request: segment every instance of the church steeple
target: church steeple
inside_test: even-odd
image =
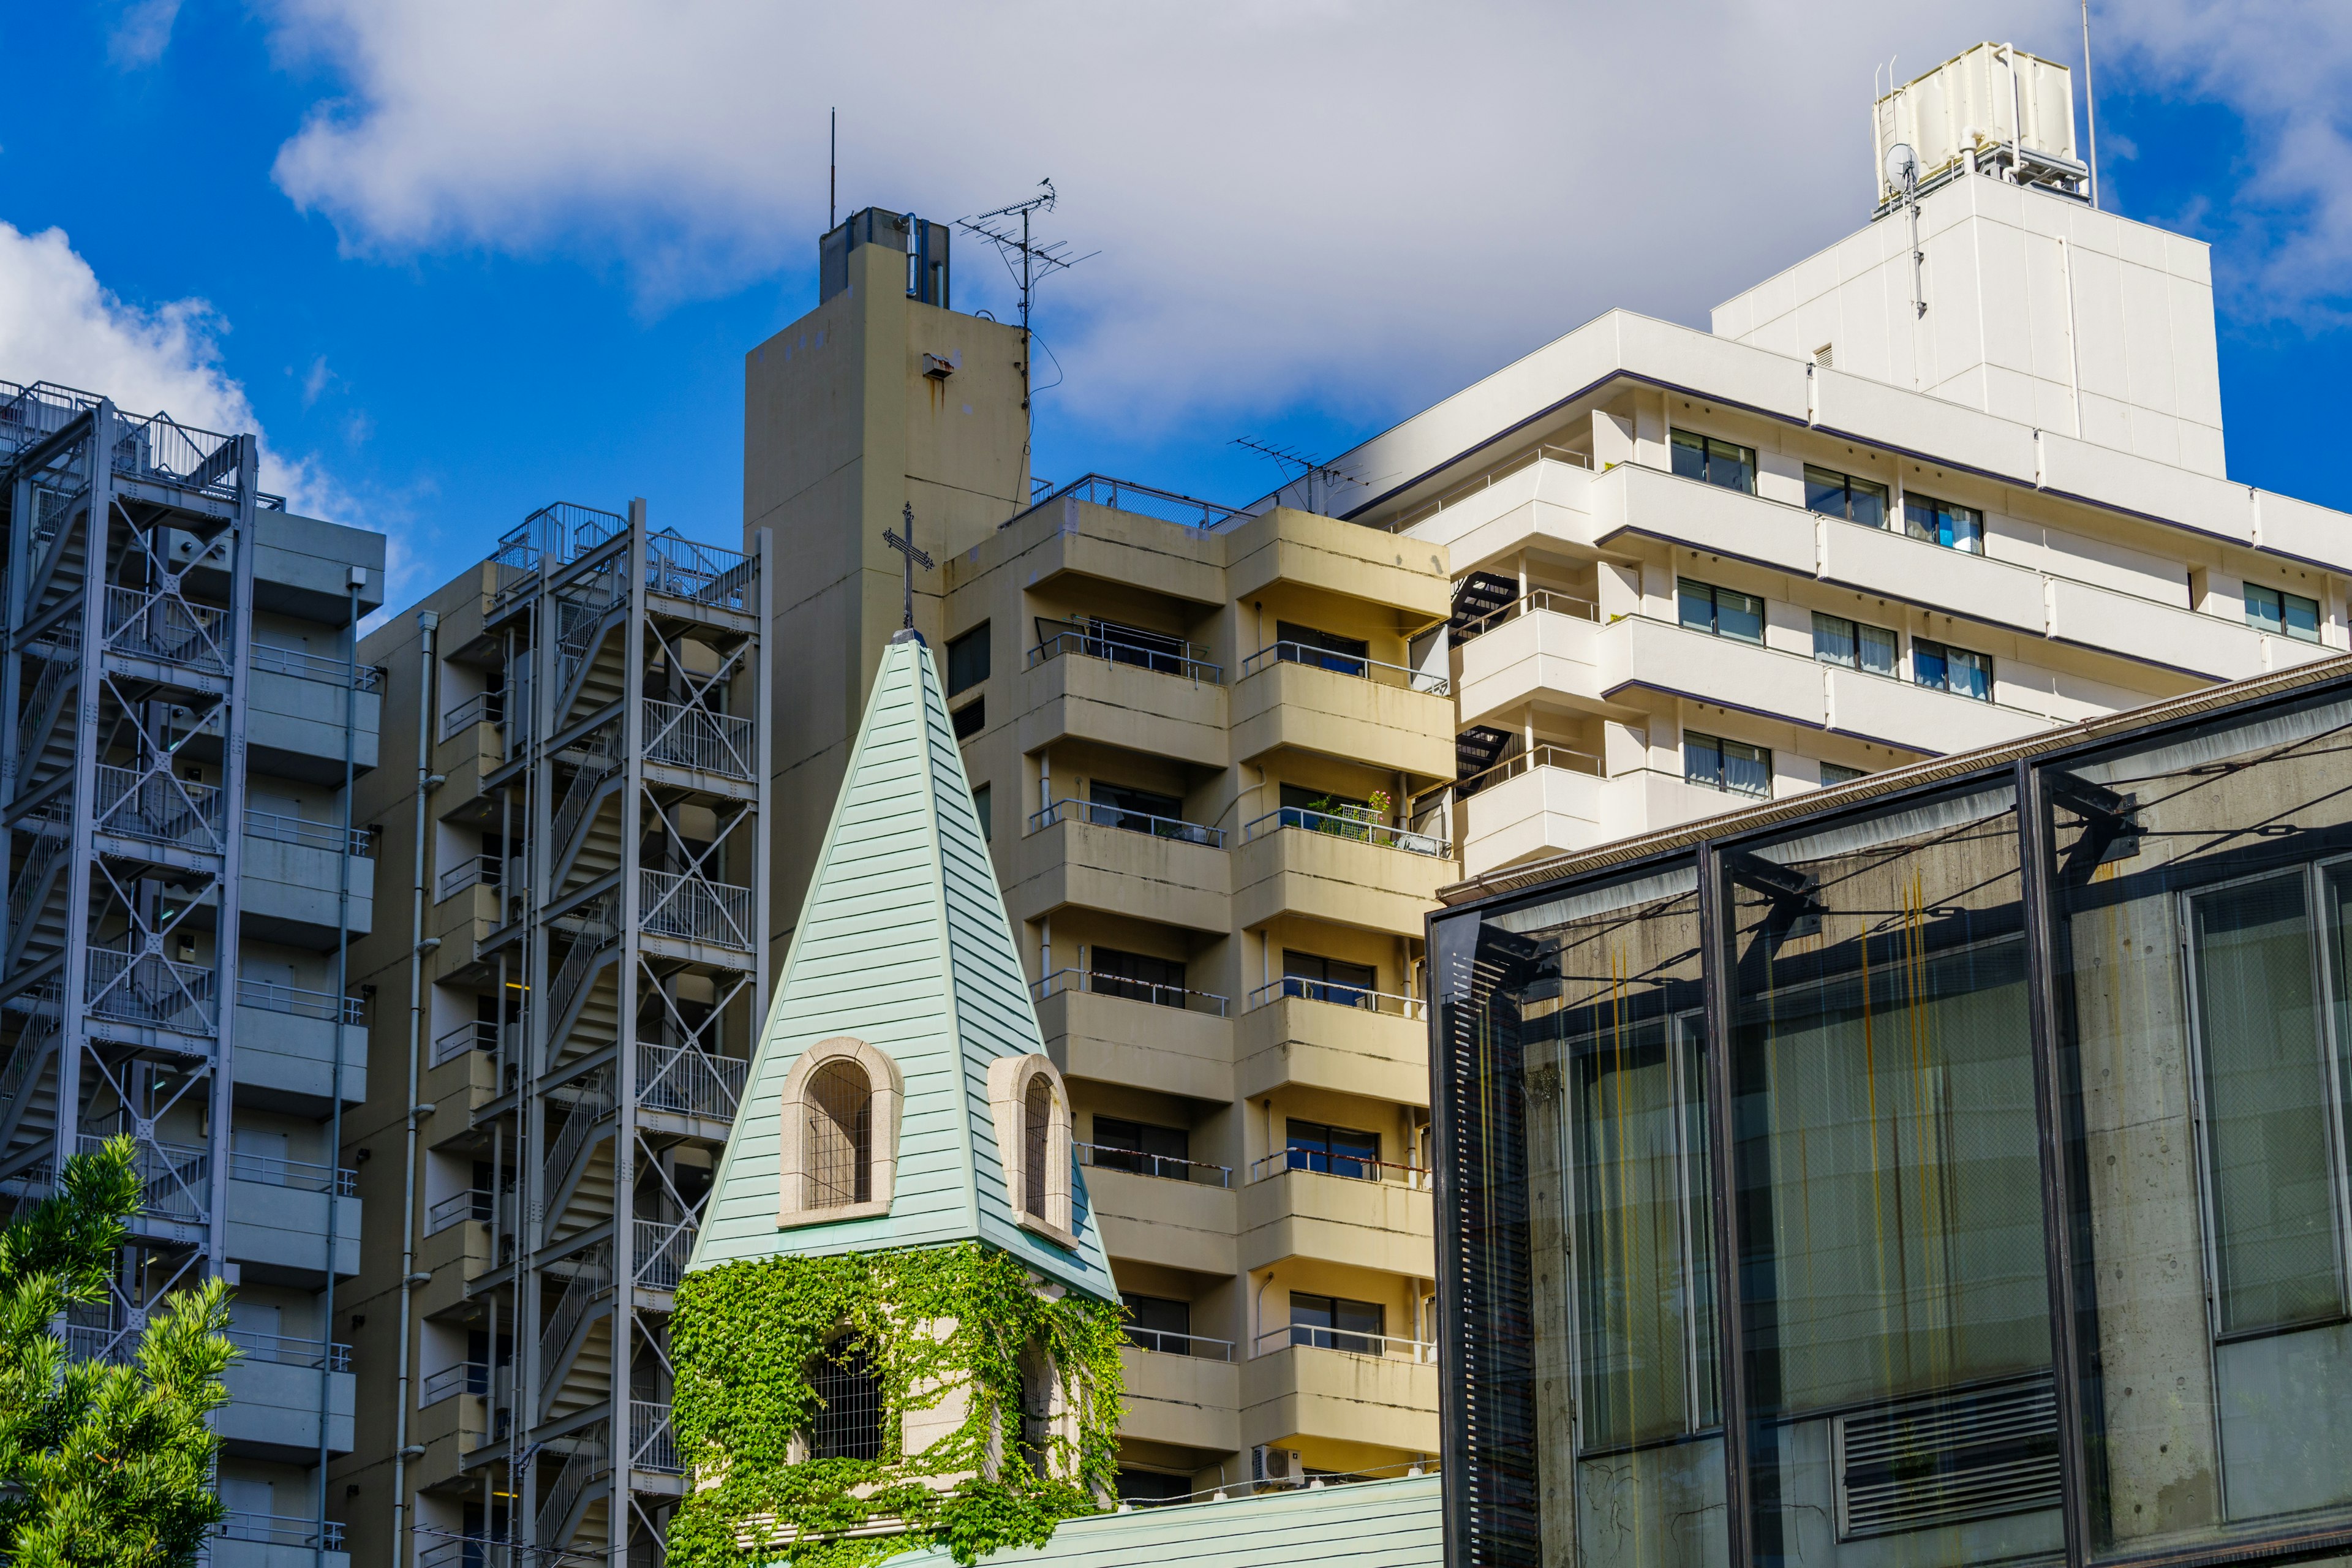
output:
[[[1044,1279],[1107,1302],[1118,1297],[1072,1150],[1067,1092],[1048,1059],[929,647],[908,632],[887,647],[688,1268],[780,1256],[824,1256],[975,1240],[1010,1255]]]

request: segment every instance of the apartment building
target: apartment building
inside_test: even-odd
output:
[[[333,1481],[358,1563],[438,1568],[657,1561],[666,1518],[685,1487],[670,1430],[667,1322],[768,998],[765,630],[768,554],[706,547],[649,524],[639,501],[621,514],[562,503],[540,510],[502,538],[496,552],[369,636],[363,656],[383,667],[387,732],[400,762],[365,782],[361,804],[398,879],[385,884],[374,932],[353,949],[353,972],[371,994],[378,1042],[366,1105],[345,1122],[346,1150],[368,1204],[363,1268],[338,1304],[371,1415]]]
[[[945,309],[884,224],[859,217],[830,297],[747,356],[746,520],[800,568],[776,593],[769,641],[776,676],[774,931],[792,931],[865,693],[888,637],[908,617],[940,653],[950,711],[1054,1060],[1069,1081],[1079,1154],[1119,1290],[1133,1313],[1122,1487],[1135,1496],[1167,1497],[1311,1472],[1402,1474],[1435,1450],[1421,922],[1456,866],[1445,839],[1404,826],[1401,803],[1454,776],[1454,721],[1442,635],[1453,592],[1446,550],[1285,507],[1256,516],[1091,476],[1032,502],[1024,450],[1024,346],[1017,329]],[[913,569],[886,538],[909,524],[936,567]]]
[[[60,1162],[115,1133],[135,1138],[144,1195],[102,1304],[72,1312],[65,1330],[71,1355],[122,1361],[134,1353],[150,1308],[167,1293],[220,1277],[236,1288],[217,1486],[228,1513],[209,1553],[215,1568],[347,1563],[342,1529],[324,1489],[326,1466],[353,1446],[354,1385],[337,1293],[358,1268],[363,1212],[336,1131],[368,1081],[370,1020],[350,984],[349,947],[372,930],[375,846],[351,801],[377,763],[380,674],[354,651],[356,625],[382,601],[383,536],[293,514],[257,485],[256,437],[204,431],[53,384],[0,384],[0,527],[6,540],[5,606],[0,627],[0,815],[8,889],[0,937],[0,1187],[11,1209],[47,1194]]]

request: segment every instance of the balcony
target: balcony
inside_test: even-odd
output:
[[[755,784],[759,757],[755,724],[748,718],[718,713],[705,706],[645,699],[641,718],[645,762],[650,766],[747,785]]]
[[[1428,777],[1446,777],[1453,770],[1454,706],[1449,678],[1365,658],[1356,658],[1285,642],[1262,650],[1246,659],[1234,694],[1232,750],[1235,761],[1250,761],[1283,747],[1300,750],[1377,768]]]
[[[1436,902],[1436,889],[1455,879],[1457,870],[1451,848],[1443,839],[1358,816],[1285,806],[1248,823],[1234,868],[1236,926],[1253,930],[1286,912],[1339,924],[1409,936],[1421,935],[1424,915]]]
[[[1108,1253],[1114,1258],[1128,1258],[1215,1276],[1235,1273],[1235,1193],[1222,1182],[1231,1180],[1224,1168],[1181,1162],[1182,1176],[1144,1173],[1142,1158],[1128,1151],[1093,1149],[1084,1157],[1089,1168],[1086,1189]],[[1107,1152],[1116,1163],[1100,1163]]]
[[[1425,542],[1397,539],[1381,531],[1284,506],[1238,522],[1227,538],[1227,599],[1248,603],[1271,584],[1286,584],[1364,603],[1391,606],[1425,623],[1443,619],[1450,610],[1451,577],[1445,548]]]
[[[352,719],[351,752],[352,766],[362,773],[376,766],[383,694],[376,690],[351,689],[340,679],[331,682],[256,665],[249,671],[245,718],[249,764],[257,772],[340,788],[344,772],[346,708]]]
[[[1364,1342],[1364,1351],[1295,1341],[1294,1335],[1315,1336],[1319,1331],[1281,1328],[1261,1335],[1244,1369],[1247,1390],[1241,1433],[1243,1443],[1277,1445],[1302,1435],[1375,1445],[1409,1452],[1434,1453],[1438,1447],[1438,1373],[1433,1350],[1418,1342],[1320,1331],[1324,1337]]]
[[[1032,649],[1024,673],[1018,731],[1020,750],[1034,753],[1065,739],[1085,740],[1216,768],[1226,766],[1228,695],[1220,668],[1189,657],[1158,656],[1149,661],[1114,658],[1116,644],[1073,634],[1057,636]],[[1090,642],[1102,650],[1099,655],[1086,651]]]
[[[1821,577],[1826,581],[1990,625],[2007,626],[2037,637],[2045,633],[2044,577],[2035,570],[1909,537],[1901,531],[1839,519],[1822,519]]]
[[[1288,1148],[1254,1162],[1240,1201],[1243,1268],[1257,1268],[1292,1258],[1305,1258],[1423,1278],[1432,1277],[1434,1267],[1431,1173],[1417,1167],[1365,1160],[1331,1157]]]
[[[331,1204],[335,1234],[333,1268],[338,1277],[356,1274],[359,1266],[362,1202],[356,1194],[356,1171],[238,1152],[230,1156],[227,1217],[227,1252],[257,1280],[312,1286],[323,1285],[329,1267],[327,1242]]]
[[[1150,986],[1118,976],[1099,976],[1087,971],[1063,970],[1036,982],[1039,1023],[1050,1054],[1067,1076],[1141,1088],[1201,1100],[1228,1102],[1233,1097],[1233,1025],[1226,1020],[1227,999],[1214,994]]]
[[[1531,548],[1581,555],[1591,552],[1591,460],[1583,454],[1541,446],[1452,489],[1444,496],[1402,514],[1391,531],[1446,545],[1454,572],[1458,574]]]
[[[326,1445],[331,1452],[349,1452],[353,1447],[354,1380],[345,1346],[267,1336],[231,1335],[244,1352],[222,1374],[231,1398],[215,1418],[226,1448],[234,1453],[298,1464],[316,1463],[323,1403]]]
[[[1819,563],[1815,514],[1801,508],[1637,464],[1622,463],[1596,477],[1592,488],[1594,537],[1599,543],[1612,544],[1627,534],[1637,534],[1689,549],[1757,563],[1803,577],[1814,576]]]
[[[322,1551],[325,1568],[348,1568],[349,1561],[341,1521],[326,1520],[322,1542],[320,1522],[311,1518],[283,1516],[242,1510],[228,1510],[205,1553],[212,1568],[319,1568]]]
[[[1457,643],[1460,678],[1460,722],[1465,728],[1517,710],[1533,700],[1584,700],[1583,706],[1597,707],[1600,689],[1599,642],[1601,633],[1599,607],[1589,600],[1540,590],[1526,595],[1465,628],[1471,640]]]
[[[372,931],[374,884],[373,839],[370,834],[289,816],[248,810],[246,814],[240,899],[245,933],[255,938],[321,950],[335,945],[342,921],[355,938]]]
[[[1151,1344],[1134,1343],[1135,1331],[1130,1330],[1130,1343],[1120,1352],[1125,1385],[1125,1402],[1119,1426],[1122,1437],[1212,1452],[1229,1452],[1239,1447],[1240,1370],[1228,1342],[1202,1340],[1192,1336],[1155,1335]]]
[[[641,869],[637,921],[643,935],[709,945],[746,953],[751,952],[753,926],[751,889],[712,881],[695,874]]]
[[[1561,747],[1541,744],[1457,784],[1452,792],[1465,877],[1521,860],[1591,847],[1612,836],[1604,828],[1605,768],[1600,757]]]
[[[341,1052],[341,1092],[347,1105],[365,1099],[369,1039],[360,999],[245,976],[239,976],[234,1020],[233,1077],[238,1103],[321,1116],[331,1107],[338,1042]]]
[[[1223,829],[1066,798],[1030,816],[1020,856],[1024,871],[1010,900],[1018,919],[1035,919],[1069,905],[1120,912],[1149,909],[1160,921],[1195,930],[1222,932],[1230,930],[1230,868]]]
[[[1243,1098],[1257,1098],[1283,1086],[1296,1085],[1369,1097],[1397,1104],[1427,1106],[1430,1089],[1426,1022],[1419,999],[1391,996],[1291,977],[1260,988],[1236,1025],[1236,1093]]]

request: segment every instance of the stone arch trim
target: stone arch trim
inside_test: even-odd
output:
[[[1001,1058],[990,1062],[988,1079],[989,1099],[1005,1182],[1005,1195],[1013,1223],[1075,1252],[1080,1246],[1074,1228],[1075,1201],[1072,1178],[1074,1124],[1070,1098],[1063,1077],[1047,1056],[1030,1052],[1023,1056]],[[1028,1176],[1024,1108],[1032,1085],[1043,1079],[1048,1093],[1048,1125],[1045,1171],[1045,1216],[1028,1214],[1023,1200]]]
[[[905,1094],[903,1076],[896,1061],[887,1053],[856,1037],[843,1036],[824,1038],[804,1050],[787,1074],[781,1097],[779,1228],[884,1216],[891,1208]],[[814,1209],[808,1205],[806,1131],[809,1086],[817,1073],[828,1065],[846,1060],[865,1071],[873,1096],[870,1201]]]

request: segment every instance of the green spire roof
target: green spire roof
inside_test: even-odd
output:
[[[989,1094],[990,1063],[1044,1051],[1039,1026],[928,647],[904,633],[886,648],[688,1268],[782,1255],[818,1256],[978,1239],[1018,1258],[1043,1277],[1102,1300],[1118,1299],[1079,1170],[1070,1169],[1069,1233],[1078,1245],[1068,1248],[1016,1224]],[[780,1226],[784,1092],[793,1067],[810,1046],[848,1036],[889,1056],[905,1082],[889,1212],[860,1218]]]

